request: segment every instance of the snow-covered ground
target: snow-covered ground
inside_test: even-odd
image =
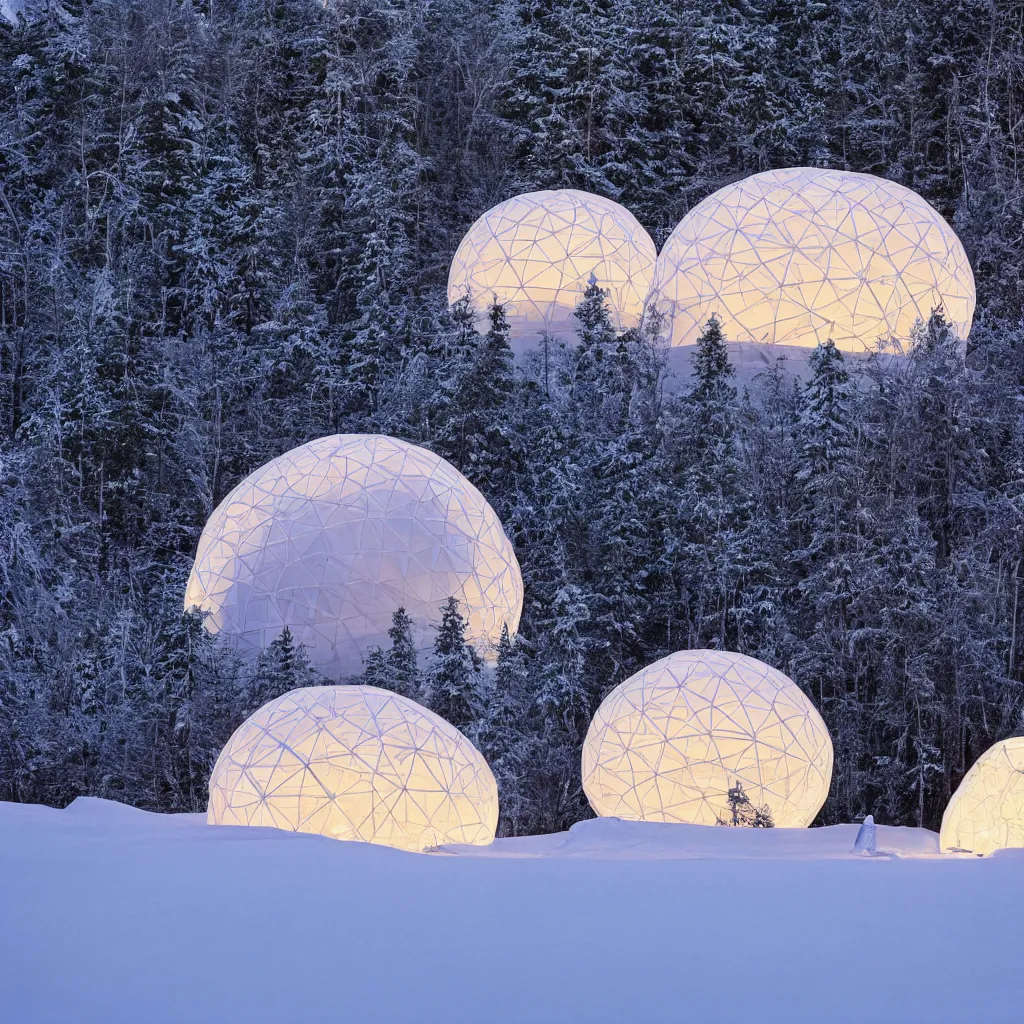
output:
[[[877,857],[853,855],[854,825],[810,830],[747,830],[589,820],[560,835],[499,841],[489,848],[450,848],[428,856],[265,829],[209,828],[201,815],[157,816],[99,800],[79,800],[65,810],[0,803],[0,1018],[5,1024],[155,1022],[480,1022],[747,1022],[961,1022],[1024,1021],[1024,850],[981,859],[938,855],[935,833],[879,827]]]

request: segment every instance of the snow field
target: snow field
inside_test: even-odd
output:
[[[342,1021],[347,1022],[691,1022],[1008,1022],[1019,1021],[1024,989],[1019,953],[1024,946],[1024,855],[1011,852],[985,859],[937,856],[934,832],[878,828],[878,857],[852,855],[856,826],[803,830],[753,830],[589,820],[560,835],[499,841],[487,848],[451,847],[428,856],[268,829],[211,827],[201,815],[155,815],[99,800],[79,800],[65,810],[0,803],[0,1019],[11,1024]]]

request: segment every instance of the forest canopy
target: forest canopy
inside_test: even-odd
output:
[[[1024,13],[984,0],[543,0],[30,0],[0,38],[0,798],[63,804],[84,793],[163,810],[203,810],[211,764],[232,730],[260,704],[315,677],[287,631],[254,665],[240,662],[181,609],[185,583],[205,519],[236,482],[263,463],[302,442],[336,432],[384,432],[432,449],[472,479],[500,515],[523,567],[526,599],[519,639],[503,638],[494,669],[466,647],[459,608],[447,605],[431,656],[416,656],[401,616],[363,677],[426,701],[478,743],[499,778],[503,834],[558,830],[589,814],[578,777],[581,740],[601,697],[630,674],[678,648],[719,647],[755,656],[792,676],[821,710],[836,746],[836,777],[819,821],[876,820],[936,827],[951,791],[993,741],[1023,731],[1020,577],[1024,542],[1024,386],[1022,148],[1024,144]],[[464,231],[486,208],[522,191],[563,186],[591,191],[625,204],[660,245],[689,208],[722,185],[756,171],[803,164],[869,172],[914,188],[955,226],[975,269],[979,305],[965,355],[938,310],[906,340],[907,358],[853,360],[824,345],[801,378],[779,363],[740,387],[718,323],[706,326],[690,374],[671,382],[658,336],[614,330],[600,290],[591,288],[578,309],[578,343],[513,360],[503,310],[495,307],[485,335],[444,294],[449,261]]]

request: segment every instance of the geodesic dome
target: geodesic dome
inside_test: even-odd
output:
[[[614,323],[622,331],[639,325],[657,256],[656,246],[630,211],[613,201],[583,191],[567,190],[528,192],[499,204],[479,217],[460,243],[451,266],[448,282],[448,300],[452,304],[467,296],[481,322],[495,301],[505,306],[513,338],[535,340],[545,331],[562,340],[574,340],[577,324],[573,314],[592,277],[605,292]]]
[[[448,843],[485,845],[494,839],[498,815],[498,795],[495,780],[481,753],[452,725],[408,698],[371,686],[328,686],[296,689],[261,707],[234,733],[219,756],[212,773],[207,820],[210,824],[266,826],[417,851]]]
[[[695,344],[712,314],[717,315],[729,342],[775,343],[813,348],[831,338],[839,349],[857,354],[874,350],[880,338],[907,340],[916,319],[925,322],[939,304],[960,339],[967,339],[975,305],[974,277],[964,249],[950,226],[923,198],[899,184],[866,174],[810,168],[790,168],[757,174],[724,187],[698,204],[675,228],[658,259],[648,308],[661,314],[672,345]]]
[[[589,727],[582,754],[583,787],[596,814],[632,820],[709,824],[730,820],[729,790],[739,782],[753,807],[768,807],[775,826],[800,827],[809,826],[827,797],[833,769],[833,746],[821,716],[797,685],[782,673],[753,658],[725,651],[698,650],[673,653],[624,681],[605,698]]]
[[[206,626],[246,654],[265,648],[288,626],[296,642],[306,645],[312,664],[331,679],[361,671],[361,660],[371,646],[387,647],[393,612],[403,606],[413,621],[414,641],[420,649],[430,648],[443,601],[454,595],[467,622],[467,640],[484,650],[499,640],[503,623],[514,633],[518,626],[523,600],[522,580],[515,554],[496,515],[479,491],[449,463],[423,448],[383,435],[338,435],[322,438],[285,453],[246,477],[214,511],[201,537],[183,603],[207,612]]]
[[[1024,737],[1014,737],[997,743],[988,749],[969,770],[953,795],[943,815],[940,834],[940,847],[943,852],[964,851],[987,855],[1000,848],[1024,848]]]

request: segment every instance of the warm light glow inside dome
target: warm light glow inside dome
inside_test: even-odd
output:
[[[456,728],[409,699],[373,686],[333,686],[296,689],[258,709],[233,735],[216,762],[210,782],[209,824],[267,826],[418,851],[447,843],[486,844],[493,840],[498,816],[498,795],[495,780],[482,755]]]
[[[761,173],[726,186],[701,202],[676,227],[659,256],[649,306],[661,314],[672,345],[695,344],[712,314],[717,315],[729,342],[775,343],[813,348],[831,337],[839,350],[856,353],[874,350],[880,338],[906,341],[917,318],[924,323],[939,304],[960,339],[968,337],[975,305],[974,278],[964,249],[950,226],[923,198],[899,184],[866,174],[808,168],[792,168]]]
[[[472,226],[455,253],[448,280],[448,299],[452,304],[467,296],[481,321],[495,300],[505,306],[513,338],[538,339],[543,331],[566,341],[575,339],[576,322],[573,314],[592,276],[605,292],[614,322],[621,331],[638,326],[649,289],[657,253],[653,241],[632,214],[621,205],[596,195],[572,189],[526,193],[505,201],[483,214]]]
[[[313,665],[332,679],[358,672],[370,646],[388,647],[392,614],[401,606],[411,616],[417,647],[430,648],[445,599],[455,596],[468,623],[467,640],[484,650],[499,640],[503,623],[514,633],[518,627],[523,599],[522,579],[515,554],[494,511],[477,489],[449,463],[423,448],[382,435],[335,435],[310,442],[271,461],[242,481],[215,510],[203,532],[185,596],[185,609],[197,607],[207,612],[206,625],[245,653],[265,648],[288,626],[296,642],[306,645]]]
[[[833,746],[821,716],[797,685],[784,674],[755,659],[728,651],[698,650],[673,653],[624,681],[605,698],[590,727],[583,748],[582,768],[584,789],[597,815],[632,820],[709,824],[730,820],[729,790],[739,782],[753,807],[768,807],[775,826],[800,827],[809,826],[827,797],[833,769]]]
[[[943,816],[940,834],[940,846],[943,852],[966,851],[986,855],[998,849],[1024,847],[1024,737],[1014,737],[997,743],[987,750],[970,769],[953,795]]]

